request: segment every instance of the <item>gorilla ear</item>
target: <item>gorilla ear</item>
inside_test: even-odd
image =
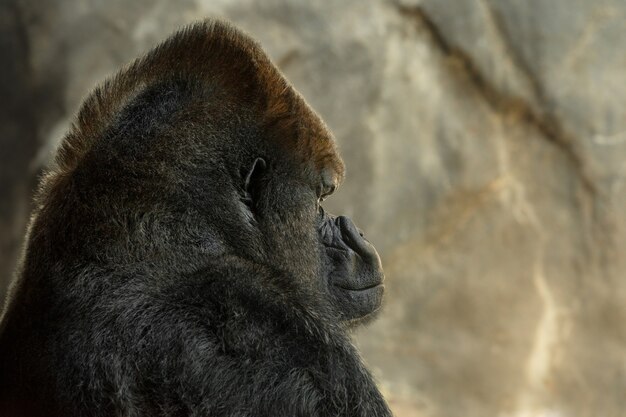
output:
[[[254,161],[252,165],[247,172],[245,176],[244,185],[245,196],[245,201],[251,208],[259,188],[259,184],[262,177],[266,170],[267,165],[265,160],[261,157],[257,157]]]
[[[249,192],[259,180],[262,175],[265,171],[267,166],[266,162],[263,158],[259,157],[254,160],[254,161],[246,176],[244,186],[245,191]]]

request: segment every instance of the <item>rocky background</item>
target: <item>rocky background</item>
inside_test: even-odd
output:
[[[622,0],[411,0],[395,1],[369,0],[132,0],[1,0],[0,7],[0,297],[5,292],[24,231],[36,176],[67,128],[69,118],[94,84],[183,24],[208,16],[227,17],[260,40],[271,56],[335,132],[348,167],[348,181],[327,206],[332,211],[350,214],[379,248],[387,273],[387,305],[379,320],[356,335],[357,342],[398,417],[513,417],[626,416],[626,25],[626,3]]]

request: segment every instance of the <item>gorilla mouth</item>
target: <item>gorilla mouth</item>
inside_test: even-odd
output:
[[[327,214],[320,210],[320,240],[324,247],[324,259],[327,271],[326,278],[332,290],[337,307],[345,319],[352,320],[366,316],[377,310],[381,306],[384,290],[384,275],[379,257],[373,246],[348,217],[342,216],[335,217]]]
[[[355,306],[357,310],[363,310],[360,315],[365,315],[377,309],[381,305],[384,292],[384,284],[380,283],[371,287],[354,289],[355,288],[347,288],[335,285],[335,288],[342,293],[342,297],[343,301],[351,305],[352,305],[353,310]]]
[[[336,284],[332,284],[336,287],[342,290],[347,291],[351,291],[355,292],[366,291],[376,289],[380,287],[384,287],[384,285],[381,281],[380,283],[369,285],[371,286],[362,287],[358,288],[345,286]]]

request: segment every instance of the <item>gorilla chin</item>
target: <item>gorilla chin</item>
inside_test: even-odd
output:
[[[326,213],[320,206],[319,211],[319,237],[324,248],[322,262],[330,291],[333,296],[333,301],[340,312],[341,318],[351,324],[360,323],[374,314],[381,307],[384,290],[384,274],[379,256],[374,247],[348,217],[342,216],[337,217]]]

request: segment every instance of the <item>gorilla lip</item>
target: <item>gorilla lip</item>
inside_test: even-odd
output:
[[[357,288],[353,287],[349,287],[336,284],[332,284],[336,287],[342,290],[350,292],[356,292],[371,291],[380,289],[384,289],[384,285],[382,282],[375,284],[369,286]]]
[[[360,287],[356,287],[338,284],[333,284],[334,286],[344,290],[351,291],[362,291],[374,289],[385,285],[381,282],[379,282],[373,284]]]

